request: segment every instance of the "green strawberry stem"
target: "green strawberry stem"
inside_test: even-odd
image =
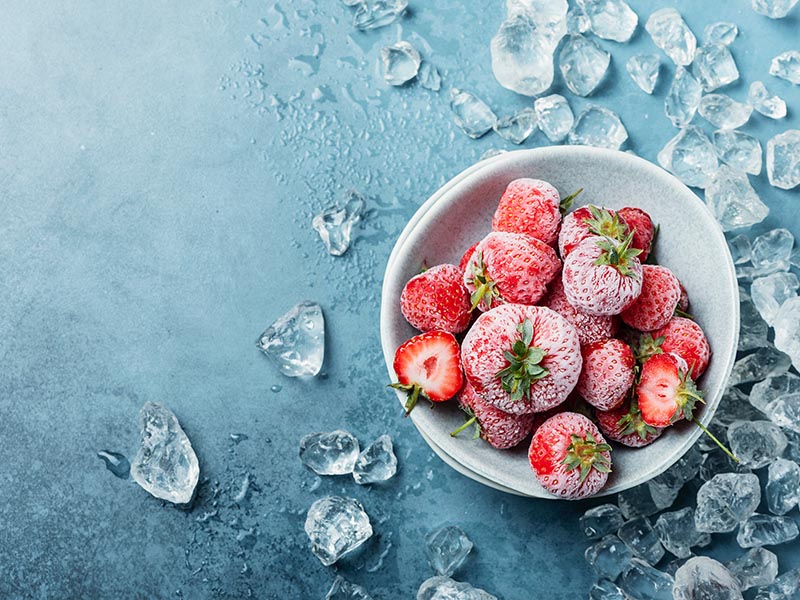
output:
[[[559,208],[562,215],[566,213],[572,206],[575,199],[579,194],[583,192],[583,188],[580,188],[575,192],[564,198],[560,201]]]
[[[404,391],[409,395],[408,399],[404,405],[405,411],[404,417],[408,417],[410,413],[416,405],[420,396],[427,397],[422,387],[417,384],[403,384],[399,383],[388,384],[391,388]]]
[[[494,299],[503,300],[496,288],[496,284],[486,272],[486,266],[483,260],[482,253],[478,253],[477,262],[471,265],[472,273],[472,278],[467,281],[475,287],[470,297],[471,303],[471,310],[474,310],[484,300],[488,310],[491,308]]]
[[[469,418],[459,427],[455,430],[450,433],[450,437],[457,437],[459,433],[463,431],[473,425],[477,425],[477,419],[474,415]]]
[[[632,232],[619,243],[606,235],[603,239],[599,239],[596,243],[603,251],[593,264],[598,266],[603,265],[608,265],[614,267],[622,276],[637,277],[629,265],[630,260],[642,253],[641,249],[630,248],[633,238]]]
[[[619,221],[619,217],[616,213],[612,216],[610,212],[606,209],[590,205],[588,208],[592,218],[584,218],[584,222],[591,233],[618,241],[622,241],[629,232],[628,227]]]
[[[696,418],[692,417],[692,422],[700,428],[721,450],[735,462],[738,463],[740,462],[738,458],[719,440]]]
[[[509,362],[508,366],[497,373],[495,377],[500,379],[503,389],[509,393],[511,401],[521,400],[524,396],[530,398],[530,387],[534,382],[547,376],[550,371],[540,365],[546,354],[543,350],[532,345],[534,331],[532,322],[527,318],[516,327],[522,338],[514,342],[511,351],[504,351],[504,357]]]
[[[576,434],[570,435],[571,443],[562,462],[568,472],[580,467],[580,479],[582,483],[593,469],[603,473],[611,473],[611,464],[609,460],[603,453],[612,451],[610,445],[606,443],[599,443],[590,432],[586,431],[584,438]]]
[[[677,308],[676,308],[674,312],[674,315],[694,320],[694,316],[681,310]]]

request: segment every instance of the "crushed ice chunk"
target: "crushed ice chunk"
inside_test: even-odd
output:
[[[784,189],[791,189],[800,184],[800,130],[795,130],[786,131],[771,138],[767,143],[766,158],[767,172],[770,184],[776,187]]]
[[[607,535],[599,541],[587,548],[584,555],[585,559],[600,578],[607,578],[614,581],[621,574],[628,564],[633,556],[631,550],[616,535]]]
[[[776,95],[772,95],[761,81],[754,81],[750,86],[748,93],[748,103],[757,111],[763,115],[773,119],[780,119],[785,117],[787,113],[787,108],[786,103],[783,99]]]
[[[584,33],[591,28],[591,22],[588,17],[579,6],[573,6],[568,11],[566,18],[567,33]]]
[[[537,123],[536,113],[533,108],[528,107],[520,110],[513,115],[501,118],[496,121],[493,128],[496,133],[505,139],[515,144],[521,144],[535,131]]]
[[[690,559],[675,572],[673,595],[674,600],[699,600],[704,598],[716,600],[742,600],[740,583],[726,567],[717,561],[708,557],[698,556]]]
[[[601,579],[593,584],[592,588],[590,589],[589,600],[628,600],[629,597],[623,592],[623,590],[614,583],[606,579]]]
[[[760,381],[770,377],[774,377],[787,372],[791,364],[791,358],[775,347],[766,346],[736,361],[729,379],[729,385],[739,385],[745,383]]]
[[[699,476],[702,481],[708,481],[716,475],[720,473],[725,473],[748,472],[749,470],[730,459],[722,450],[716,448],[705,453],[703,464],[700,469]]]
[[[684,484],[694,478],[698,472],[703,459],[702,455],[697,447],[693,447],[664,472],[647,482],[654,503],[661,509],[672,506]]]
[[[589,18],[592,32],[598,37],[619,42],[627,42],[632,36],[636,29],[638,22],[638,16],[624,0],[578,0],[578,4]]]
[[[430,532],[426,536],[425,554],[430,565],[437,574],[449,577],[463,564],[473,547],[473,543],[462,529],[457,526],[446,526]]]
[[[619,507],[612,504],[604,504],[589,509],[579,518],[580,526],[585,536],[589,539],[598,539],[608,534],[618,530],[625,520]]]
[[[465,582],[458,582],[448,577],[438,575],[428,579],[422,583],[417,594],[417,600],[498,600],[496,597],[481,589],[476,588]]]
[[[566,99],[562,95],[554,94],[548,96],[537,98],[534,103],[534,109],[536,113],[538,126],[551,142],[560,142],[565,138],[573,126],[574,120],[574,115]]]
[[[752,107],[746,104],[736,101],[724,94],[706,94],[701,100],[698,107],[699,114],[706,120],[720,129],[734,129],[743,125],[749,120],[752,112]]]
[[[652,54],[633,55],[626,63],[626,69],[631,78],[641,90],[649,94],[653,93],[658,79],[660,67],[660,60],[658,55]]]
[[[718,43],[729,45],[735,40],[738,34],[738,28],[735,23],[727,22],[714,22],[705,27],[703,37],[703,44],[708,45]]]
[[[559,66],[565,83],[570,91],[579,96],[587,96],[593,92],[605,77],[610,61],[610,54],[601,48],[596,42],[579,34],[572,34],[563,45],[559,53]]]
[[[311,542],[312,553],[326,566],[332,565],[343,556],[363,544],[373,533],[369,518],[359,501],[351,498],[335,496],[326,496],[315,501],[308,510],[304,528]]]
[[[776,228],[758,236],[753,242],[751,262],[756,269],[764,273],[779,271],[785,271],[789,269],[791,252],[794,245],[794,237],[790,231],[784,228]]]
[[[710,534],[696,530],[694,518],[694,511],[690,506],[677,511],[662,513],[656,521],[655,528],[661,543],[667,550],[679,558],[688,558],[691,554],[691,548],[695,546],[703,546],[710,543]]]
[[[474,139],[480,138],[491,129],[497,119],[495,114],[485,103],[470,92],[452,88],[450,105],[454,115],[454,122],[470,137]]]
[[[296,305],[278,319],[263,332],[257,341],[256,346],[276,363],[283,374],[290,377],[304,377],[317,375],[322,367],[324,356],[324,319],[321,307],[314,302],[303,302]]]
[[[189,440],[173,412],[165,406],[151,402],[146,402],[139,413],[141,444],[130,466],[130,474],[133,480],[145,490],[157,498],[181,505],[190,503],[193,498],[199,477],[199,464],[195,453]]]
[[[778,576],[772,584],[757,589],[757,593],[754,600],[795,600],[797,592],[800,591],[800,567],[787,571]]]
[[[390,24],[397,20],[405,11],[408,5],[408,0],[363,0],[357,4],[357,9],[354,15],[354,20],[353,25],[356,29],[365,30],[380,28]]]
[[[800,532],[796,523],[793,518],[782,516],[777,516],[762,514],[754,514],[741,524],[737,536],[737,543],[743,548],[749,548],[766,545],[776,545],[788,542],[797,538]]]
[[[384,81],[393,86],[400,86],[415,78],[419,71],[421,63],[421,57],[418,51],[407,41],[399,41],[391,45],[383,47],[380,52]]]
[[[733,422],[743,420],[763,420],[763,415],[752,406],[747,395],[739,389],[735,387],[728,387],[724,393],[717,411],[712,422],[726,427],[730,426]],[[709,439],[709,448],[714,448],[716,445]]]
[[[675,137],[668,141],[658,154],[657,158],[660,165],[672,173],[687,185],[704,188],[712,184],[713,178],[718,165],[717,155],[713,145],[703,131],[698,127],[690,125],[680,131]]]
[[[645,26],[655,45],[662,49],[678,66],[685,66],[691,64],[694,58],[696,50],[696,38],[678,11],[673,8],[664,8],[651,14]]]
[[[710,92],[736,81],[739,77],[739,72],[728,46],[720,43],[701,46],[697,49],[693,65],[693,73],[706,92]]]
[[[773,325],[775,332],[775,337],[774,342],[777,349],[786,353],[796,369],[800,370],[800,298],[795,297],[789,299],[784,302],[774,320]]]
[[[786,373],[775,377],[771,377],[759,382],[755,383],[751,389],[749,400],[751,404],[760,410],[765,412],[770,404],[782,396],[800,393],[800,377],[790,373]]]
[[[773,19],[780,19],[786,17],[793,7],[797,4],[798,0],[751,0],[751,4],[754,11]]]
[[[757,547],[749,550],[741,556],[727,564],[727,568],[740,581],[742,592],[754,587],[772,584],[777,575],[778,566],[777,556],[772,552],[761,547]]]
[[[737,170],[756,175],[760,174],[762,167],[762,146],[758,139],[745,133],[734,130],[718,130],[713,133],[713,142],[720,160]]]
[[[790,460],[779,458],[769,465],[768,474],[768,480],[764,491],[769,511],[776,515],[785,515],[800,503],[800,465]]]
[[[618,116],[611,110],[595,105],[588,105],[577,117],[568,137],[569,144],[590,146],[617,150],[628,138],[627,131]]]
[[[373,600],[364,587],[352,583],[340,576],[337,576],[325,597],[325,600]]]
[[[692,76],[690,72],[682,67],[678,67],[665,99],[665,114],[674,126],[680,128],[691,122],[696,112],[702,97],[702,85]]]
[[[417,74],[417,80],[422,87],[434,91],[439,91],[441,87],[441,76],[437,68],[429,62],[423,59]]]
[[[754,513],[761,500],[761,490],[758,477],[751,473],[723,473],[717,475],[702,485],[697,494],[697,506],[694,514],[697,531],[712,533],[733,531],[739,523],[744,521]]]
[[[397,469],[397,459],[394,453],[392,440],[389,435],[384,434],[379,437],[359,454],[352,469],[353,476],[356,482],[361,485],[385,481],[393,477]]]
[[[800,51],[795,50],[791,50],[774,57],[770,65],[769,74],[786,80],[796,85],[800,85]]]
[[[730,250],[734,264],[744,264],[750,262],[751,250],[752,246],[751,245],[750,238],[744,234],[740,234],[727,241]]]
[[[366,203],[364,197],[356,191],[352,190],[347,193],[345,202],[343,206],[332,206],[325,209],[312,219],[312,226],[317,232],[331,255],[336,256],[341,256],[347,251],[350,245],[353,226],[360,221],[364,213]]]
[[[728,438],[732,452],[736,455],[742,465],[755,469],[766,466],[782,454],[789,442],[779,427],[768,421],[736,421],[728,427]]]
[[[665,552],[658,535],[647,517],[639,517],[623,524],[619,529],[617,533],[618,537],[630,548],[634,555],[653,565],[657,563],[663,556]]]
[[[775,424],[787,430],[793,430],[800,433],[800,394],[788,394],[777,399],[768,406],[765,412],[771,421]]]
[[[633,558],[623,575],[620,586],[631,598],[639,598],[649,600],[672,600],[673,576],[655,568],[637,558]]]
[[[329,432],[312,433],[304,436],[300,441],[299,456],[304,465],[319,475],[338,475],[352,473],[359,455],[359,444],[357,439],[347,431],[336,430]]]
[[[763,320],[749,297],[740,294],[740,331],[738,347],[739,351],[751,350],[768,345],[767,337],[768,333],[768,326]]]
[[[705,195],[706,203],[724,231],[730,231],[751,226],[764,220],[769,212],[769,208],[764,204],[753,188],[746,174],[734,170],[726,165],[722,165],[716,171],[710,181],[706,184]],[[697,157],[689,166],[694,168],[690,173],[693,181],[701,183],[705,182],[704,176],[697,171],[699,167]],[[711,166],[711,160],[705,160],[705,166]],[[700,140],[695,146],[701,147],[704,142]],[[691,152],[692,145],[688,145]]]
[[[783,303],[787,300],[798,295],[797,291],[800,286],[797,276],[792,273],[780,272],[763,277],[756,278],[751,285],[751,295],[753,303],[766,323],[772,325]]]
[[[632,519],[641,516],[649,516],[655,514],[660,510],[653,500],[650,489],[646,483],[620,492],[617,498],[619,508],[626,519]]]

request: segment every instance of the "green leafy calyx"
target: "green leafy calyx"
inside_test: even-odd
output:
[[[530,398],[530,388],[534,382],[547,376],[550,372],[540,364],[547,354],[541,349],[532,345],[534,330],[533,325],[529,319],[526,319],[516,327],[521,337],[513,343],[511,350],[504,351],[504,356],[508,362],[508,366],[497,373],[496,377],[500,379],[504,390],[509,393],[511,399],[516,401],[525,397]]]
[[[571,441],[563,462],[568,472],[580,468],[580,479],[582,483],[593,469],[603,473],[611,473],[611,463],[609,458],[602,453],[611,451],[610,445],[606,443],[598,443],[592,433],[587,431],[584,437],[573,433],[570,437]]]

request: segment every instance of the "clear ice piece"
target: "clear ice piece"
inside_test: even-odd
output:
[[[652,54],[633,55],[626,63],[626,69],[631,78],[641,90],[649,94],[653,93],[658,79],[660,67],[660,60],[658,55]]]
[[[588,509],[580,518],[580,527],[584,534],[589,539],[599,539],[612,532],[616,532],[625,521],[625,519],[619,507],[612,504],[604,504]]]
[[[391,45],[383,47],[380,52],[384,81],[393,86],[400,86],[415,78],[419,71],[421,63],[421,57],[418,51],[407,41],[399,41]]]
[[[694,117],[702,97],[702,87],[690,72],[682,67],[678,67],[665,99],[665,114],[674,126],[680,128],[690,123]]]
[[[686,184],[691,186],[705,188],[712,184],[714,174],[717,170],[718,162],[716,152],[713,145],[703,131],[698,127],[690,125],[683,129],[662,148],[657,157],[660,165],[672,173]]]
[[[653,500],[650,489],[646,483],[624,491],[619,494],[617,499],[620,510],[626,519],[633,519],[640,516],[649,516],[655,514],[660,510]]]
[[[620,586],[630,597],[643,600],[672,600],[673,577],[669,574],[654,568],[645,562],[637,558],[633,558],[627,569],[623,574]]]
[[[180,505],[189,504],[193,498],[199,477],[199,464],[195,453],[189,440],[173,412],[165,406],[151,402],[146,402],[140,412],[141,444],[130,466],[130,475],[134,481],[153,496]]]
[[[623,571],[633,557],[631,550],[616,535],[607,535],[599,541],[587,548],[585,552],[585,559],[600,578],[607,578],[614,581]]]
[[[675,572],[673,595],[674,600],[699,600],[703,599],[724,600],[743,600],[740,583],[726,567],[717,561],[708,557],[700,556],[691,558]]]
[[[364,197],[352,189],[347,193],[344,206],[330,206],[315,216],[312,220],[312,226],[317,232],[331,255],[336,256],[341,256],[347,251],[350,245],[353,226],[361,220],[364,212],[366,203]]]
[[[773,119],[780,119],[785,117],[787,113],[786,101],[776,95],[772,95],[761,81],[754,81],[750,86],[748,94],[748,103],[757,111],[763,115]]]
[[[591,23],[588,17],[579,6],[574,6],[567,11],[566,21],[567,33],[571,34],[578,33],[586,33],[591,27]]]
[[[304,465],[319,475],[338,475],[352,473],[359,455],[359,442],[351,433],[341,430],[336,430],[329,432],[312,433],[303,437],[300,442],[299,456]]]
[[[800,130],[794,130],[786,131],[771,138],[767,143],[766,158],[766,167],[770,184],[781,189],[791,189],[800,184]]]
[[[738,351],[744,351],[764,347],[768,345],[767,337],[768,331],[768,326],[763,320],[749,297],[745,296],[740,296],[740,333],[738,347]]]
[[[459,526],[446,526],[436,530],[429,532],[425,539],[426,544],[425,553],[429,564],[437,574],[449,577],[463,564],[474,545],[464,531]]]
[[[438,575],[428,579],[422,583],[417,594],[417,600],[498,600],[496,597],[481,589],[476,588],[465,582],[458,582],[448,577]]]
[[[728,387],[725,391],[717,411],[714,416],[713,425],[714,423],[728,427],[735,421],[750,420],[763,420],[763,414],[754,408],[750,402],[748,396],[738,388],[734,387]],[[716,446],[711,440],[709,440],[711,449]]]
[[[756,175],[760,174],[762,167],[762,146],[758,139],[745,133],[734,130],[718,130],[713,133],[713,142],[719,158],[733,169]]]
[[[672,8],[665,8],[652,13],[645,26],[655,45],[662,49],[678,66],[685,66],[691,64],[694,59],[696,48],[696,37],[676,9]]]
[[[786,17],[793,7],[797,4],[798,0],[751,0],[751,4],[754,11],[773,19],[780,19]]]
[[[778,349],[770,346],[766,346],[736,361],[728,383],[732,385],[760,381],[770,377],[774,377],[787,372],[791,364],[791,358]]]
[[[538,126],[551,142],[560,142],[565,138],[573,126],[574,120],[574,115],[566,99],[562,95],[554,94],[536,99],[534,103],[534,109],[536,113]]]
[[[632,36],[636,29],[638,22],[638,16],[624,0],[578,0],[578,4],[589,18],[592,32],[598,37],[619,42],[627,42]]]
[[[756,269],[764,273],[779,271],[787,271],[790,266],[791,251],[794,245],[794,236],[790,231],[784,228],[776,228],[758,236],[753,242],[751,262]]]
[[[325,597],[325,600],[373,600],[364,587],[352,583],[340,576],[337,576]]]
[[[751,295],[753,303],[766,323],[772,325],[783,303],[790,298],[798,296],[797,291],[800,286],[797,276],[792,273],[780,272],[763,277],[756,278],[751,285]]]
[[[733,531],[739,523],[744,521],[754,513],[761,500],[761,490],[758,477],[751,473],[723,473],[717,475],[702,485],[697,494],[697,506],[695,512],[695,525],[698,531],[711,533]]]
[[[357,29],[362,30],[376,29],[390,24],[397,20],[405,11],[408,5],[408,0],[364,0],[358,3],[354,18],[353,26]]]
[[[738,102],[724,94],[706,94],[701,100],[698,107],[698,112],[702,117],[713,125],[720,129],[734,129],[743,125],[749,120],[752,112],[752,107],[746,104]]]
[[[492,128],[497,119],[495,113],[481,100],[471,93],[457,88],[452,88],[450,105],[454,115],[454,121],[468,136],[474,139],[480,138]]]
[[[571,34],[559,51],[559,66],[565,83],[570,91],[579,96],[587,96],[593,92],[605,77],[610,61],[610,54],[604,50],[594,41],[579,34]]]
[[[769,212],[769,208],[763,203],[751,184],[746,174],[735,170],[725,165],[721,165],[716,171],[706,185],[705,194],[706,204],[725,232],[752,226],[764,220]],[[700,180],[701,184],[706,180],[695,169],[692,173],[693,181]],[[706,166],[710,166],[711,161],[706,161]]]
[[[422,87],[434,91],[439,91],[441,87],[441,76],[437,68],[428,61],[423,60],[417,74],[417,80]]]
[[[768,474],[768,480],[764,492],[769,510],[773,515],[785,515],[800,503],[800,465],[790,460],[779,458],[769,465]]]
[[[656,521],[655,528],[662,545],[670,552],[679,558],[688,558],[691,554],[691,547],[707,545],[710,541],[710,534],[697,531],[694,519],[694,511],[690,506],[677,511],[662,513]]]
[[[768,406],[781,397],[787,395],[800,393],[800,377],[790,373],[786,373],[775,377],[771,377],[759,382],[755,383],[751,389],[749,400],[752,405],[765,413],[768,408]]]
[[[534,109],[528,107],[520,110],[512,116],[504,117],[497,120],[493,127],[495,132],[506,140],[516,144],[521,144],[535,131],[537,123],[536,113]]]
[[[775,332],[775,337],[774,341],[777,349],[786,353],[796,369],[800,371],[800,298],[791,298],[784,302],[775,318],[773,325]]]
[[[595,105],[588,105],[577,117],[568,138],[569,144],[590,146],[617,150],[628,138],[627,131],[618,116],[611,110]]]
[[[394,453],[392,440],[389,435],[384,434],[378,438],[358,455],[352,471],[355,482],[361,485],[385,481],[393,477],[397,469],[397,459]]]
[[[705,27],[703,37],[703,43],[706,45],[718,43],[729,45],[735,40],[738,34],[738,28],[735,23],[727,22],[714,22]]]
[[[789,442],[779,427],[768,421],[736,421],[728,427],[728,438],[732,452],[736,455],[742,465],[755,469],[766,466],[782,454]]]
[[[796,85],[800,85],[800,51],[795,50],[791,50],[774,57],[770,65],[769,74],[786,80]]]
[[[791,430],[800,433],[800,394],[795,393],[782,396],[770,404],[766,410],[767,415],[772,422],[785,430]]]
[[[704,457],[704,461],[699,473],[700,480],[704,481],[708,481],[718,474],[725,473],[747,472],[750,470],[745,467],[741,467],[738,463],[734,463],[721,449],[717,448],[706,453]]]
[[[751,245],[750,238],[744,234],[740,234],[728,240],[728,245],[735,265],[740,264],[747,264],[750,260],[752,246]]]
[[[326,496],[315,501],[309,508],[304,528],[311,542],[312,553],[326,566],[332,565],[343,556],[363,544],[373,533],[369,518],[360,503],[356,499],[336,496]]]
[[[754,600],[796,600],[796,595],[800,590],[800,568],[796,568],[779,575],[771,585],[758,588]]]
[[[314,302],[303,302],[296,305],[276,321],[261,334],[255,345],[277,364],[282,374],[291,377],[305,377],[317,375],[321,369],[324,358],[324,319],[321,307]]]
[[[739,77],[739,72],[728,46],[720,43],[701,46],[697,50],[693,65],[693,73],[706,92],[710,92],[736,81]]]
[[[754,514],[741,524],[737,536],[737,543],[743,548],[749,548],[766,545],[779,545],[796,539],[800,533],[797,523],[790,517],[761,514]]]
[[[684,484],[696,477],[703,460],[703,456],[697,447],[693,447],[665,471],[647,482],[654,503],[661,509],[672,506]]]
[[[630,598],[614,583],[606,579],[602,579],[599,581],[594,583],[591,589],[590,588],[589,600],[627,600]]]
[[[749,550],[741,556],[726,564],[729,570],[739,581],[743,592],[754,587],[768,585],[774,582],[778,571],[778,559],[774,553],[762,547],[757,547]]]
[[[647,517],[639,517],[623,524],[619,529],[617,533],[618,537],[626,544],[637,557],[653,565],[657,563],[664,555],[664,548],[661,544],[659,537]]]

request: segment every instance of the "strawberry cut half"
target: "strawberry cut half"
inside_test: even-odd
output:
[[[391,384],[392,388],[405,391],[409,396],[405,406],[407,417],[421,396],[433,402],[444,402],[454,397],[462,387],[463,377],[460,361],[460,348],[456,339],[451,333],[444,331],[430,331],[414,337],[402,344],[396,351],[393,367],[399,381]]]
[[[688,372],[681,370],[677,359],[672,354],[657,354],[648,359],[643,365],[640,380],[636,390],[641,417],[648,424],[654,427],[666,427],[682,419],[693,420],[693,413],[697,402],[703,402],[702,393],[695,385]]]

